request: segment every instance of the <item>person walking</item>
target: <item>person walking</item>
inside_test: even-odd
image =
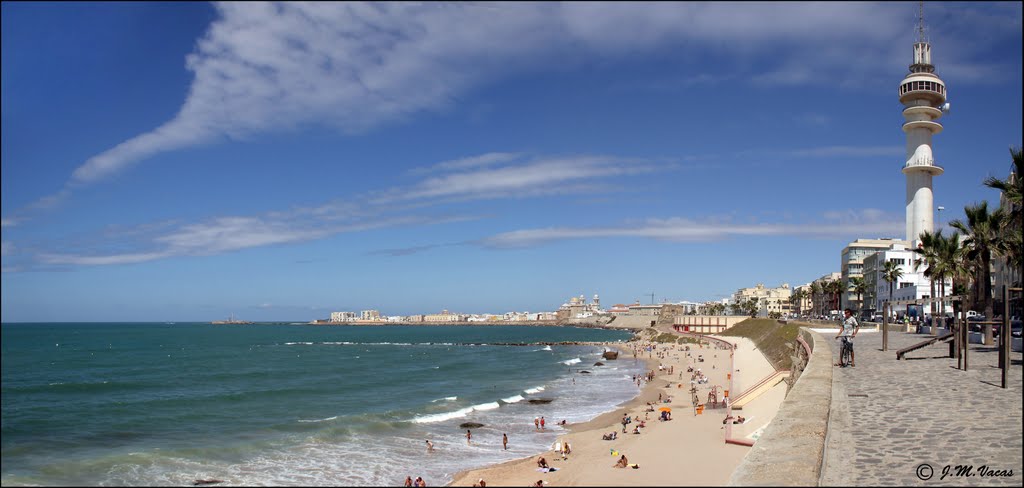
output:
[[[506,433],[503,433],[503,439],[502,441],[504,450],[507,450],[508,438]]]
[[[467,440],[467,444],[471,444],[471,440],[472,436],[471,432],[468,428],[467,431],[466,436]]]
[[[545,428],[545,418],[543,415],[540,419],[540,424],[541,430],[544,430]]]

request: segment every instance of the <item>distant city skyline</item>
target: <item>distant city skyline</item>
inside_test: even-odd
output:
[[[603,304],[661,301],[715,301],[755,284],[799,286],[839,269],[842,248],[856,238],[905,237],[905,138],[897,90],[913,59],[917,3],[595,3],[457,4],[69,3],[4,2],[2,8],[2,229],[0,317],[3,321],[205,321],[229,317],[258,321],[319,319],[335,311],[378,310],[391,316],[449,311],[469,314],[554,311],[570,296],[600,294]],[[998,193],[981,185],[985,176],[1007,177],[1010,147],[1022,144],[1022,11],[1020,3],[939,3],[924,4],[932,62],[947,88],[951,109],[934,141],[936,162],[946,171],[933,182],[936,228],[943,228],[976,201],[998,206]]]

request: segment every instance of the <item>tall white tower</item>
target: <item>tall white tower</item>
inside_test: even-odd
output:
[[[931,145],[933,136],[944,129],[938,120],[948,108],[946,101],[946,88],[943,81],[935,74],[930,55],[930,44],[924,34],[923,1],[918,14],[917,40],[914,44],[914,61],[909,67],[910,71],[899,85],[899,100],[905,106],[903,113],[905,120],[903,128],[907,138],[906,149],[908,156],[902,171],[906,176],[906,222],[907,242],[916,247],[921,233],[925,231],[933,232],[933,207],[932,178],[943,173],[943,168],[935,163]]]

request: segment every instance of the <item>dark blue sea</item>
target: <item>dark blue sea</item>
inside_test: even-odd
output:
[[[191,485],[196,479],[220,479],[227,485],[398,485],[408,476],[421,476],[433,487],[448,483],[456,471],[532,455],[547,449],[561,432],[554,420],[586,421],[639,394],[630,377],[644,370],[641,362],[623,358],[598,367],[602,348],[591,346],[544,346],[536,343],[571,341],[625,341],[631,334],[624,331],[558,327],[496,326],[382,326],[214,325],[202,323],[54,323],[46,324],[2,324],[2,485]],[[482,422],[468,446],[460,422]],[[547,432],[535,432],[533,418],[542,414],[550,422]],[[531,398],[553,398],[547,405],[529,404]],[[501,450],[502,433],[509,434],[509,451]],[[427,454],[424,440],[431,439],[436,451]]]

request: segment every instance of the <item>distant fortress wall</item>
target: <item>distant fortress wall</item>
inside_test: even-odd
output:
[[[704,334],[718,334],[737,324],[749,318],[748,316],[699,315],[680,315],[675,317],[673,327],[682,332],[690,332]]]
[[[438,322],[413,322],[407,321],[397,322],[365,320],[359,320],[344,322],[335,322],[323,320],[316,320],[308,323],[312,325],[343,326],[353,326],[374,325],[379,326],[388,325],[411,326],[465,325],[480,326],[532,325],[537,326],[563,325],[553,320],[511,321],[460,321]]]

